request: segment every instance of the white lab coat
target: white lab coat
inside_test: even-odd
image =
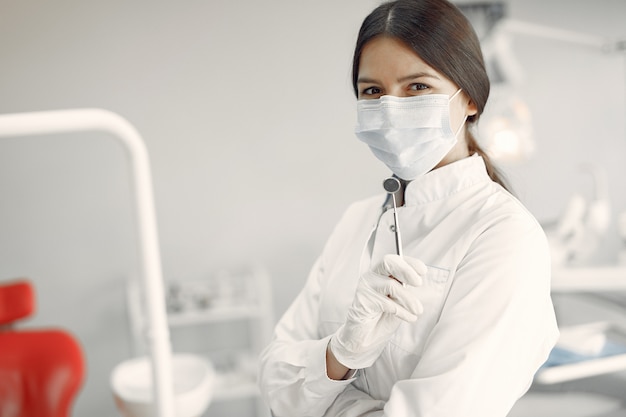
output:
[[[259,380],[262,393],[276,416],[295,417],[303,416],[476,417],[505,417],[517,399],[526,392],[536,371],[546,359],[559,336],[550,294],[550,268],[549,251],[543,230],[531,214],[512,196],[488,177],[482,157],[473,156],[439,168],[409,183],[405,195],[405,205],[398,210],[405,255],[421,259],[430,267],[422,286],[417,291],[425,312],[415,323],[403,323],[371,368],[358,370],[354,378],[344,381],[330,380],[325,373],[325,351],[330,338],[344,321],[362,271],[375,266],[385,254],[395,253],[392,210],[383,211],[384,194],[353,204],[336,227],[312,270],[304,288],[277,325],[273,341],[261,354]]]

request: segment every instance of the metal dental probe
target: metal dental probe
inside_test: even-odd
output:
[[[394,229],[397,255],[402,256],[402,244],[397,212],[397,207],[396,202],[395,193],[400,190],[401,186],[400,181],[394,177],[390,177],[385,179],[383,183],[384,188],[387,192],[391,194],[393,205]]]

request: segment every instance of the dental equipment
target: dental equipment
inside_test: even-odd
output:
[[[383,185],[384,189],[391,195],[393,203],[394,228],[396,247],[396,251],[397,255],[402,256],[402,245],[397,210],[396,198],[395,193],[400,190],[401,186],[400,181],[394,177],[390,177],[384,180]]]
[[[146,296],[147,323],[146,338],[150,348],[151,364],[154,378],[153,393],[156,403],[157,417],[174,417],[174,391],[172,375],[171,347],[169,339],[169,329],[167,324],[164,293],[150,167],[147,151],[140,135],[130,123],[120,116],[109,111],[98,109],[76,109],[0,115],[0,137],[20,136],[85,131],[104,131],[120,139],[130,157],[134,190],[136,217],[139,239],[142,274],[140,284]]]

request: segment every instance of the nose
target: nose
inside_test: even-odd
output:
[[[410,94],[406,91],[400,86],[393,86],[386,89],[385,90],[385,94],[383,95],[387,95],[397,97],[408,97]]]

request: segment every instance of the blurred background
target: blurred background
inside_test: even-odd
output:
[[[355,100],[350,83],[351,56],[359,25],[379,0],[305,0],[148,2],[98,1],[36,1],[0,0],[0,114],[74,108],[105,108],[128,119],[143,136],[151,159],[163,271],[170,297],[179,296],[185,283],[196,284],[253,269],[269,286],[264,324],[275,322],[296,296],[332,228],[349,202],[381,192],[381,182],[389,173],[354,136]],[[593,254],[577,257],[583,265],[619,267],[622,242],[619,232],[620,215],[626,208],[626,52],[612,49],[614,40],[626,38],[626,3],[622,0],[506,0],[488,20],[472,1],[457,2],[475,16],[494,79],[493,100],[478,131],[484,141],[492,137],[499,113],[508,112],[520,138],[502,142],[510,152],[499,163],[517,196],[548,230],[560,227],[564,215],[574,210],[573,197],[602,202],[602,240]],[[117,416],[108,381],[113,366],[137,352],[127,300],[128,281],[139,273],[127,156],[121,146],[103,132],[40,137],[0,138],[0,280],[29,277],[37,289],[38,312],[26,325],[59,325],[71,330],[81,342],[87,359],[87,379],[73,409],[76,416]],[[172,334],[175,349],[195,349],[202,343],[215,352],[248,343],[247,323],[239,319],[236,326],[224,322],[196,323],[191,335]],[[256,415],[253,395],[243,401],[215,401],[205,415]],[[576,389],[601,391],[601,382],[588,380],[551,385],[559,394]],[[565,299],[558,307],[562,321],[579,321],[581,309]],[[626,373],[611,372],[611,394],[626,392]],[[497,23],[511,20],[530,24],[497,27]]]

